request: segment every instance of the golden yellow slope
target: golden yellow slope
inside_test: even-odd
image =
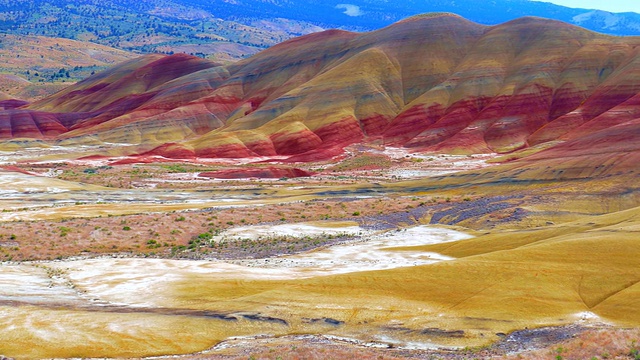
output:
[[[600,316],[599,321],[636,326],[640,324],[640,313],[633,311],[640,303],[637,296],[640,291],[640,260],[638,247],[640,224],[640,207],[626,211],[540,229],[503,232],[481,236],[454,244],[424,247],[424,251],[437,251],[460,259],[430,265],[392,270],[349,274],[291,281],[226,281],[197,276],[175,287],[175,305],[219,310],[228,309],[258,311],[273,316],[283,317],[295,324],[302,318],[330,317],[347,322],[337,333],[384,334],[393,323],[417,331],[433,327],[453,330],[465,330],[464,340],[447,339],[450,343],[479,344],[494,339],[493,334],[526,327],[577,322],[586,317]],[[414,334],[405,336],[405,340],[418,337]],[[294,331],[303,331],[299,327],[293,326]]]

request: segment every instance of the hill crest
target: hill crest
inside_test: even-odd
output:
[[[150,55],[122,64],[68,88],[51,97],[22,108],[4,118],[31,118],[36,129],[5,131],[2,137],[30,136],[68,143],[104,142],[134,144],[135,152],[170,157],[226,157],[287,156],[292,161],[332,157],[346,145],[360,141],[407,147],[414,150],[454,153],[506,153],[546,142],[572,139],[590,132],[586,126],[639,94],[640,59],[636,51],[640,38],[618,38],[595,33],[556,21],[529,17],[494,26],[479,25],[457,16],[439,14],[408,19],[377,31],[361,34],[333,30],[292,39],[235,64],[224,65],[186,55]],[[11,120],[11,126],[26,129],[28,124]],[[39,124],[43,116],[47,125]]]

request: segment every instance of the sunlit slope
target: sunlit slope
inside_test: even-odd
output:
[[[335,331],[356,332],[377,327],[377,334],[393,334],[392,327],[401,325],[404,331],[391,336],[410,336],[411,332],[434,327],[451,330],[465,329],[465,342],[483,342],[480,332],[490,337],[496,332],[541,325],[572,323],[585,317],[622,325],[639,325],[640,318],[634,309],[640,304],[637,296],[640,279],[640,260],[637,255],[638,233],[640,226],[640,207],[626,211],[552,227],[486,235],[455,243],[423,247],[424,251],[436,251],[458,259],[435,264],[384,271],[356,273],[294,281],[224,281],[198,276],[176,287],[176,305],[219,310],[229,308],[261,312],[267,315],[283,317],[295,323],[298,317],[313,318],[328,317],[345,321],[345,327]]]
[[[127,358],[194,353],[211,347],[228,336],[227,328],[230,324],[222,320],[208,319],[204,316],[184,316],[172,314],[156,314],[152,313],[84,311],[60,308],[54,309],[26,306],[16,308],[0,306],[0,313],[9,314],[0,319],[0,325],[7,329],[4,339],[11,339],[0,344],[0,351],[20,359],[110,357]],[[251,335],[256,328],[249,322],[235,326],[237,335]],[[261,330],[276,332],[282,327],[274,326],[265,326]]]
[[[114,278],[106,288],[106,299],[123,297],[118,285],[125,289],[127,279],[136,283],[133,288],[145,294],[132,302],[152,302],[153,306],[80,308],[51,306],[0,307],[7,315],[1,321],[8,330],[4,334],[13,340],[0,344],[2,351],[18,358],[111,356],[128,357],[200,351],[230,336],[265,334],[273,335],[319,333],[401,344],[443,344],[463,346],[483,345],[497,339],[496,333],[540,326],[590,321],[636,326],[640,324],[638,292],[640,281],[640,259],[636,251],[640,226],[640,207],[624,211],[543,228],[494,233],[453,243],[419,247],[426,252],[440,252],[456,259],[429,265],[292,280],[268,280],[268,268],[260,276],[261,280],[240,274],[221,273],[219,277],[204,269],[181,276],[180,267],[164,269],[166,276],[156,281],[152,290],[145,289],[136,274]],[[59,265],[73,275],[76,270],[72,262]],[[88,271],[87,281],[101,272]],[[38,341],[38,347],[25,346]],[[56,300],[43,298],[43,302]],[[388,249],[392,252],[404,249]]]
[[[450,14],[433,14],[408,19],[374,32],[359,34],[335,30],[303,36],[272,47],[248,59],[226,66],[182,54],[170,56],[150,55],[120,65],[20,110],[50,113],[64,126],[44,136],[73,142],[100,141],[142,144],[139,150],[170,157],[233,157],[286,155],[301,160],[332,156],[347,144],[364,141],[453,153],[508,152],[557,140],[574,139],[638,118],[634,107],[640,87],[640,62],[636,48],[640,39],[632,37],[618,38],[598,34],[560,22],[536,18],[523,18],[492,27],[482,26]]]
[[[589,120],[638,92],[634,74],[636,54],[632,44],[636,39],[626,43],[616,39],[604,37],[565,24],[532,18],[524,18],[488,29],[466,52],[464,56],[441,82],[429,89],[420,89],[425,92],[405,108],[385,134],[386,140],[411,147],[429,148],[467,153],[481,151],[505,152],[539,143],[530,141],[532,134],[543,128],[548,135],[545,140],[554,140],[572,127],[552,129],[546,123],[566,124],[568,120],[565,115],[572,111],[586,112],[583,108],[591,110],[586,116]],[[626,79],[610,77],[614,73],[628,74]]]
[[[295,129],[310,147],[322,149],[322,145],[335,144],[347,137],[353,141],[382,139],[387,144],[452,152],[506,152],[528,146],[528,137],[548,123],[579,107],[621,62],[634,56],[632,45],[563,24],[539,19],[523,19],[492,28],[485,28],[453,16],[437,16],[432,18],[409,19],[382,30],[357,37],[350,42],[350,49],[338,63],[308,82],[301,91],[296,89],[250,114],[190,145],[196,148],[226,141],[231,134],[242,136],[232,130],[256,130],[278,140],[273,124],[282,129],[294,122],[300,123]],[[594,102],[605,108],[623,101],[639,89],[622,84],[622,89],[609,98],[594,98]],[[282,154],[309,151],[304,147],[288,148],[281,152],[275,151]],[[394,65],[398,75],[381,72],[390,64]],[[317,86],[330,81],[329,91]],[[548,140],[553,140],[565,133],[557,131]],[[320,138],[310,139],[308,129]],[[602,88],[599,92],[611,95],[608,88]],[[378,65],[371,71],[370,62]],[[363,81],[372,86],[362,86]]]

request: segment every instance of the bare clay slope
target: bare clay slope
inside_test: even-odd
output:
[[[431,14],[408,19],[375,32],[360,34],[334,30],[293,39],[236,64],[225,66],[184,55],[165,56],[153,55],[129,62],[78,84],[22,110],[54,113],[53,118],[73,119],[63,124],[67,130],[49,137],[73,143],[91,140],[139,144],[138,151],[170,157],[238,157],[282,155],[301,161],[334,156],[347,144],[363,141],[373,141],[420,150],[432,150],[454,153],[508,152],[551,141],[578,138],[623,122],[634,119],[633,105],[640,88],[640,58],[637,53],[638,38],[616,38],[597,34],[564,23],[536,18],[524,18],[493,27],[482,26],[450,14]]]

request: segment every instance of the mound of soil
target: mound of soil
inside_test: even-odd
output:
[[[230,169],[212,172],[206,172],[200,173],[200,176],[209,178],[222,179],[232,179],[255,178],[290,178],[309,177],[313,175],[313,173],[297,168],[288,168],[267,167],[263,168]]]

